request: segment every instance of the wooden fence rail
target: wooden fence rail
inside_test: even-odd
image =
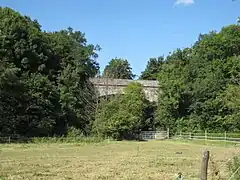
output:
[[[201,133],[183,132],[177,133],[174,137],[178,139],[183,139],[200,140],[211,140],[222,141],[229,142],[240,143],[240,133],[238,134],[237,132],[236,134],[230,133],[228,134],[227,132],[221,133],[207,133],[207,131],[204,132],[206,133]],[[234,137],[231,137],[232,136]]]

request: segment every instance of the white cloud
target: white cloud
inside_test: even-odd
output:
[[[195,3],[194,0],[176,0],[175,5],[182,5],[180,4],[185,5],[190,5]]]

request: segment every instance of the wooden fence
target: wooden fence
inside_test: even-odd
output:
[[[240,133],[231,133],[227,132],[219,133],[215,133],[204,131],[206,132],[185,132],[179,131],[181,132],[176,133],[174,137],[178,139],[184,139],[201,140],[213,140],[218,141],[233,142],[240,143]]]

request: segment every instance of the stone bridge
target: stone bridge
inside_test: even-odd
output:
[[[105,96],[117,94],[123,94],[124,92],[124,88],[127,87],[128,84],[132,82],[136,82],[140,83],[143,87],[143,90],[147,99],[152,102],[157,102],[158,98],[158,92],[159,88],[158,81],[150,80],[136,80],[120,79],[102,78],[92,78],[90,80],[96,88],[98,90],[99,96]]]

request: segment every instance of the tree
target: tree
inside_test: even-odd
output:
[[[199,55],[201,57],[206,59],[210,61],[214,59],[225,59],[234,55],[240,55],[240,44],[239,46],[240,38],[240,26],[233,24],[235,25],[230,25],[222,28],[220,32],[218,34],[216,31],[212,31],[208,34],[202,35],[199,36],[199,40],[197,41],[193,47],[193,51]]]
[[[136,76],[132,73],[132,67],[131,69],[130,65],[127,60],[122,59],[118,58],[114,58],[116,59],[112,59],[105,68],[103,73],[103,77],[113,78],[120,79],[132,79]]]
[[[99,106],[94,124],[94,131],[99,135],[105,137],[112,137],[118,139],[134,139],[138,137],[139,132],[143,127],[145,125],[144,118],[145,97],[144,96],[141,85],[138,83],[132,83],[127,86],[124,91],[124,95],[118,95],[112,98],[108,101],[102,101]]]
[[[223,125],[225,130],[233,132],[235,131],[239,131],[240,127],[240,121],[239,123],[240,114],[239,112],[240,108],[240,95],[239,91],[240,89],[238,85],[228,85],[224,91],[220,94],[218,96],[215,101],[216,105],[217,107],[218,105],[218,112],[216,116],[216,120],[219,122],[224,122],[224,124]]]
[[[150,60],[149,60],[146,68],[142,73],[139,79],[148,80],[156,80],[159,72],[160,72],[162,67],[164,63],[164,57],[160,57],[156,58],[150,58]]]
[[[3,135],[8,135],[17,133],[16,124],[19,124],[19,120],[22,116],[21,112],[25,109],[22,106],[24,100],[26,96],[25,97],[24,90],[24,86],[20,81],[20,80],[17,76],[17,74],[20,70],[13,65],[14,64],[2,63],[0,69],[0,125],[1,123],[0,130],[0,134]]]
[[[179,59],[175,59],[175,52],[170,56],[174,57],[167,57],[167,62],[162,66],[162,70],[159,74],[158,80],[161,85],[159,96],[159,100],[155,118],[156,118],[157,128],[163,129],[170,128],[173,132],[177,127],[176,122],[184,117],[189,114],[188,110],[191,100],[191,94],[189,91],[187,74],[186,61]]]
[[[96,105],[95,104],[96,98],[94,89],[92,85],[89,80],[90,77],[94,77],[99,71],[99,66],[96,60],[97,56],[96,51],[100,50],[98,46],[88,45],[85,43],[87,42],[83,34],[78,31],[74,32],[71,28],[66,29],[59,32],[49,33],[48,35],[50,38],[54,51],[57,52],[60,64],[61,71],[58,75],[58,84],[60,95],[60,102],[61,106],[66,122],[63,123],[69,127],[73,126],[83,131],[83,133],[90,133],[90,125],[93,120]]]
[[[3,105],[1,109],[1,114],[5,116],[2,121],[7,122],[12,122],[8,128],[8,131],[3,130],[2,133],[19,134],[29,136],[44,136],[51,135],[57,114],[58,99],[56,90],[57,86],[49,80],[52,76],[51,72],[59,70],[49,65],[51,65],[53,54],[45,36],[41,31],[40,26],[37,21],[33,21],[28,17],[21,16],[20,14],[8,8],[0,8],[0,16],[2,20],[0,26],[1,35],[0,54],[0,61],[4,68],[1,72],[1,77],[0,81],[1,86],[0,90],[2,95],[1,98]],[[8,91],[8,87],[12,87],[12,91]]]

